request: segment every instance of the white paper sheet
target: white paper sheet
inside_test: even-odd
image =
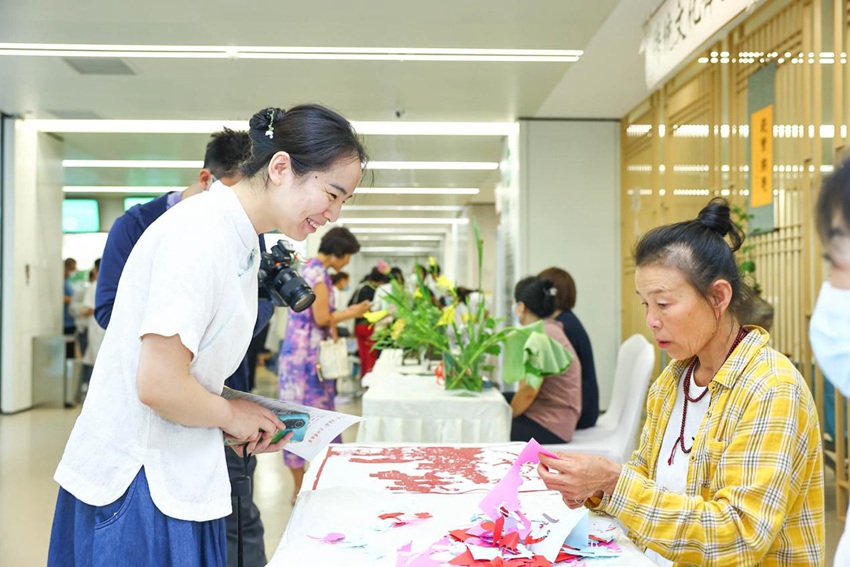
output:
[[[298,456],[310,461],[340,434],[351,425],[360,421],[361,417],[301,405],[225,388],[221,395],[228,399],[241,399],[254,402],[276,413],[305,413],[309,415],[309,422],[305,436],[304,441],[287,443],[284,449]]]

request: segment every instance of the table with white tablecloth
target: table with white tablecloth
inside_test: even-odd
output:
[[[406,374],[399,370],[388,369],[369,373],[363,379],[369,388],[362,398],[362,421],[359,425],[357,442],[370,442],[475,443],[496,443],[510,441],[511,408],[497,389],[491,388],[479,393],[460,391],[448,391],[437,383],[433,374]]]
[[[415,553],[470,521],[470,516],[478,512],[483,497],[503,478],[525,443],[504,443],[480,445],[458,444],[371,444],[331,445],[311,462],[288,524],[269,566],[280,567],[305,563],[312,565],[378,566],[397,567],[400,548],[408,544]],[[525,470],[519,496],[524,505],[542,506],[553,514],[568,513],[559,493],[546,490],[532,466]],[[614,541],[621,552],[619,556],[587,562],[602,567],[637,567],[654,565],[617,527]],[[402,526],[386,526],[385,516],[398,514],[427,516],[423,521]]]

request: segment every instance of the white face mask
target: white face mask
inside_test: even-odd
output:
[[[809,334],[816,360],[827,379],[846,396],[850,396],[850,289],[838,289],[826,282],[822,286],[811,320]]]

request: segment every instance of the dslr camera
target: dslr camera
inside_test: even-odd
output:
[[[315,299],[315,294],[311,288],[292,266],[294,256],[294,252],[289,243],[281,239],[277,244],[273,245],[268,252],[262,252],[258,277],[258,281],[261,295],[266,295],[276,306],[281,307],[289,306],[294,312],[300,312],[310,307]]]

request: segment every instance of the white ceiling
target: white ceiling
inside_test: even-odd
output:
[[[141,59],[122,60],[135,74],[127,76],[81,75],[59,57],[0,56],[0,111],[38,118],[77,115],[116,119],[173,119],[244,120],[260,108],[272,105],[284,108],[302,102],[322,102],[356,121],[394,121],[397,108],[405,110],[401,121],[462,121],[511,122],[520,117],[620,117],[647,94],[642,81],[642,57],[637,53],[642,22],[660,0],[434,0],[414,4],[397,0],[287,2],[279,0],[226,1],[150,0],[129,3],[110,0],[0,0],[0,41],[9,43],[189,45],[575,49],[587,51],[579,63]],[[63,134],[67,159],[201,159],[207,136],[196,134]],[[367,136],[365,140],[373,161],[500,161],[502,150],[501,137],[461,136]],[[420,196],[362,195],[357,205],[459,205],[471,202],[492,202],[497,171],[415,171],[375,171],[374,186],[481,187],[479,196]],[[192,170],[90,169],[66,169],[66,185],[188,185],[198,172]],[[411,212],[411,216],[456,216],[456,212],[435,213]],[[623,88],[612,88],[618,77]]]

